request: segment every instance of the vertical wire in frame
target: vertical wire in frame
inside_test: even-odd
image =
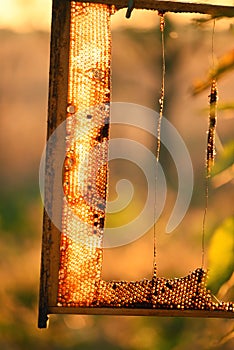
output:
[[[202,231],[202,268],[204,267],[205,253],[205,240],[206,220],[208,208],[209,190],[209,185],[211,173],[212,168],[214,164],[215,152],[215,137],[217,117],[217,103],[218,99],[217,84],[216,79],[214,75],[214,46],[215,26],[216,22],[214,18],[213,24],[212,35],[212,45],[211,49],[212,53],[212,77],[210,97],[209,103],[210,107],[209,112],[209,117],[207,137],[206,163],[206,167],[205,172],[206,172],[205,183],[205,206],[203,218]]]
[[[214,70],[214,41],[215,31],[216,21],[214,18],[213,22],[212,37],[212,49],[211,47],[212,53],[212,70]]]
[[[161,124],[163,113],[164,104],[165,88],[165,74],[166,70],[165,57],[165,43],[164,34],[165,22],[164,13],[159,11],[160,21],[161,42],[162,56],[162,74],[161,91],[159,101],[159,116],[157,125],[156,136],[157,140],[156,147],[156,164],[155,185],[155,193],[154,214],[154,222],[155,224],[156,212],[156,204],[157,206],[156,193],[157,180],[158,170],[158,166],[160,153],[161,141]],[[156,227],[154,223],[154,233],[153,231],[154,237],[154,263],[153,278],[157,279],[156,278],[157,271],[156,256]]]
[[[160,137],[161,131],[161,122],[163,114],[164,103],[165,87],[165,73],[166,69],[165,64],[165,47],[164,32],[165,22],[164,15],[163,13],[159,13],[160,17],[160,28],[161,36],[162,56],[162,75],[161,92],[159,102],[159,118],[157,128],[157,139],[156,158],[157,162],[159,161],[160,151],[161,141]]]

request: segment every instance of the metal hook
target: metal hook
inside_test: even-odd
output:
[[[134,0],[128,0],[128,8],[126,14],[126,18],[128,18],[128,20],[131,16],[131,14],[134,8]]]

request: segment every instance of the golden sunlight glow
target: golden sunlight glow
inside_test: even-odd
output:
[[[21,32],[24,31],[41,30],[50,31],[51,16],[52,0],[0,0],[0,29],[9,29]],[[119,10],[112,20],[112,28],[123,26],[130,26],[144,28],[149,28],[155,25],[156,21],[154,12],[145,10],[134,10],[130,20],[125,18],[126,9]],[[197,1],[193,0],[192,2],[207,3],[234,6],[234,0],[207,0],[209,1],[201,0]],[[192,15],[182,15],[184,14],[175,16],[175,21],[185,22],[191,19]]]
[[[50,30],[51,14],[52,4],[52,0],[11,0],[3,1],[5,0],[0,0],[0,29],[8,29],[21,32],[36,30],[43,30],[48,31]]]

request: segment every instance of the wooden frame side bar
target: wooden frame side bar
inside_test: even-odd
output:
[[[67,99],[68,73],[69,59],[69,43],[70,21],[70,1],[53,0],[50,52],[49,96],[48,111],[47,140],[61,123],[66,119]],[[60,235],[60,231],[54,226],[45,210],[44,209],[41,263],[40,289],[39,302],[38,328],[46,328],[48,311],[48,305],[56,305],[57,296],[58,280]],[[57,190],[54,188],[53,173],[45,185],[45,196],[48,203],[53,207],[53,191]],[[47,154],[46,164],[46,168],[53,169],[54,165],[49,154]],[[65,140],[64,147],[65,149]]]
[[[142,9],[157,10],[161,12],[188,13],[195,13],[206,14],[210,15],[214,17],[234,17],[234,6],[216,5],[212,4],[184,2],[156,0],[134,0],[134,8],[138,9]],[[104,3],[104,4],[113,5],[118,9],[124,8],[128,7],[128,0],[76,0],[74,1],[81,2]]]

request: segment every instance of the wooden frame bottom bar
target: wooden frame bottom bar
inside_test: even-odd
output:
[[[171,317],[189,317],[212,318],[233,318],[234,316],[233,312],[219,311],[194,310],[187,310],[165,309],[152,309],[140,308],[136,309],[130,308],[117,308],[109,307],[111,308],[93,307],[61,307],[53,306],[48,308],[48,314],[67,314],[90,315],[106,315],[129,316],[148,316]]]

